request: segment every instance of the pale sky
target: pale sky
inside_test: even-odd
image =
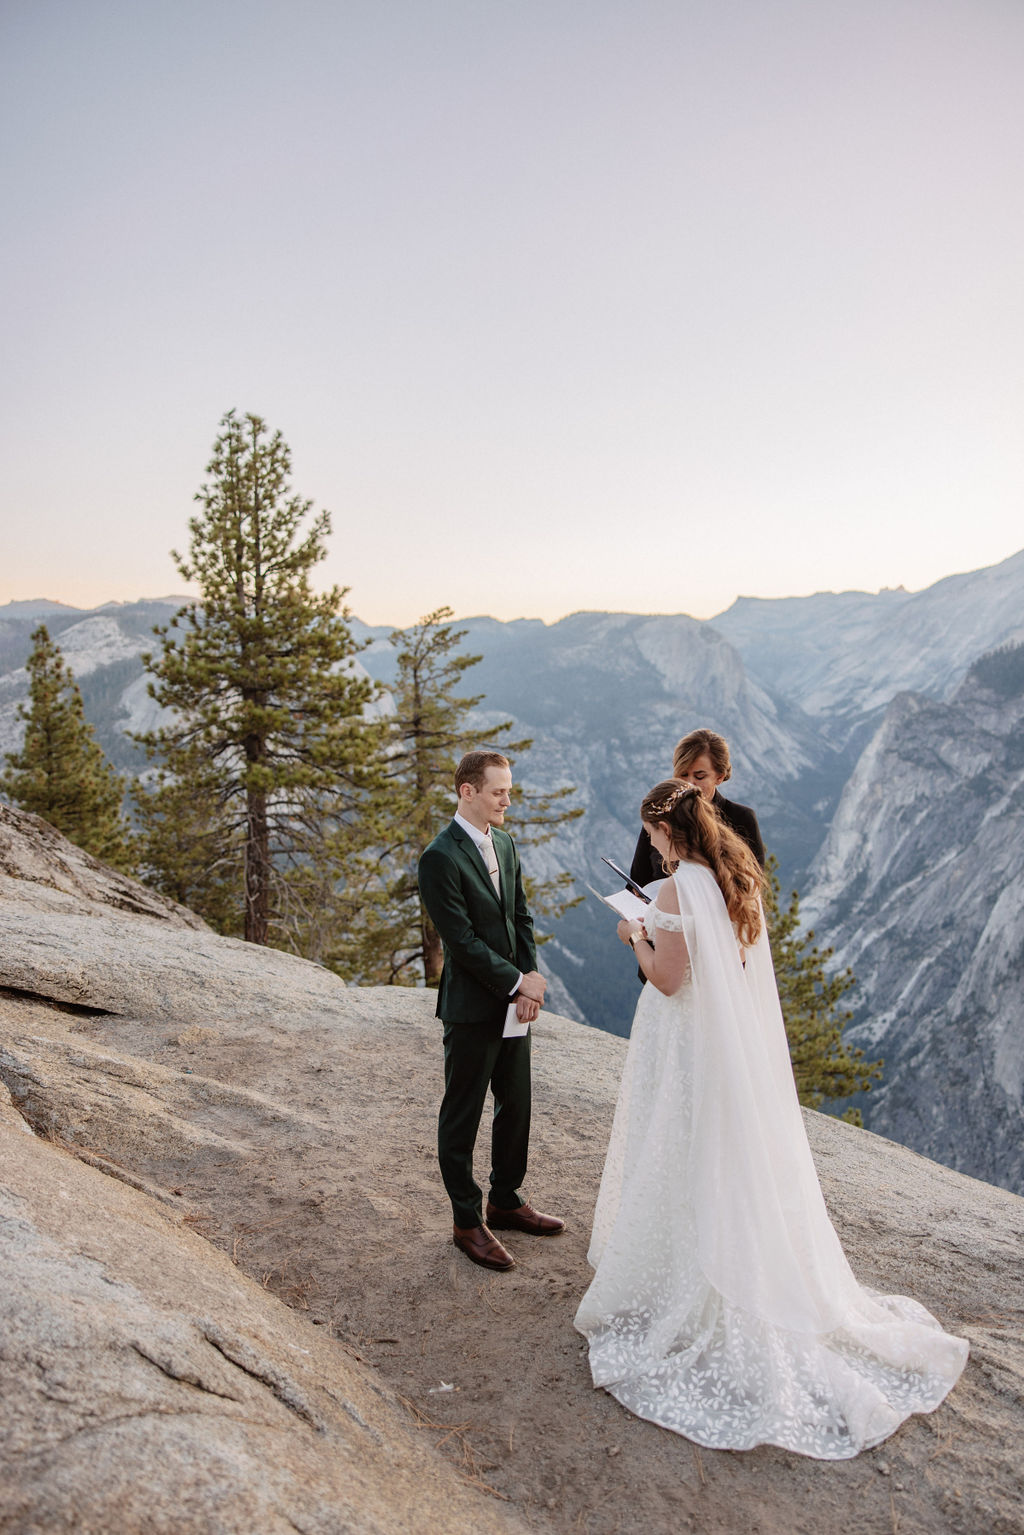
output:
[[[715,614],[740,594],[771,596],[903,584],[912,589],[1004,558],[1024,545],[1024,5],[1017,0],[301,0],[1,0],[0,133],[4,219],[0,602],[43,595],[82,606],[182,590],[168,550],[181,547],[220,418],[231,407],[264,415],[292,446],[295,490],[334,515],[325,580],[349,585],[351,608],[369,623],[406,623],[446,602],[459,613],[553,619],[582,608]]]

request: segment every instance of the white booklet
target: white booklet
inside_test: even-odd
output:
[[[520,1020],[517,1014],[517,1003],[514,999],[508,1006],[502,1038],[506,1038],[524,1036],[530,1027],[529,1022]]]

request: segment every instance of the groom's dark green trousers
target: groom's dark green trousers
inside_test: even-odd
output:
[[[479,1023],[446,1023],[444,1027],[445,1090],[438,1119],[438,1159],[445,1187],[452,1204],[454,1225],[466,1229],[482,1224],[482,1192],[473,1175],[473,1153],[488,1088],[493,1092],[494,1110],[491,1131],[490,1201],[500,1208],[515,1209],[523,1202],[518,1190],[526,1177],[531,1108],[530,1036],[502,1040],[502,1024]]]
[[[536,967],[533,926],[524,898],[518,854],[510,836],[494,827],[491,834],[498,863],[501,889],[499,896],[470,837],[454,821],[427,847],[419,863],[419,884],[424,905],[441,938],[445,954],[436,1012],[444,1023],[445,1090],[438,1121],[438,1157],[443,1181],[451,1202],[455,1226],[468,1229],[483,1223],[482,1192],[473,1175],[473,1151],[489,1087],[494,1100],[491,1140],[490,1200],[501,1208],[517,1208],[523,1201],[519,1189],[526,1176],[531,1107],[530,1036],[504,1039],[502,1033],[511,994],[520,974]]]

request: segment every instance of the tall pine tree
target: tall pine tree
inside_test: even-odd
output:
[[[436,986],[442,967],[441,941],[418,897],[417,867],[420,854],[454,814],[454,770],[462,754],[481,745],[517,758],[530,750],[530,740],[509,741],[510,720],[490,727],[483,741],[469,718],[484,696],[461,693],[466,672],[482,659],[458,649],[466,631],[452,627],[452,609],[442,606],[409,628],[389,636],[397,652],[397,676],[392,689],[393,706],[382,793],[377,797],[376,846],[359,864],[349,864],[350,919],[330,961],[342,974],[368,982],[409,983],[420,978]],[[576,790],[570,786],[546,793],[517,790],[507,822],[522,847],[537,847],[551,840],[563,824],[584,812],[566,803]],[[571,874],[561,871],[543,880],[523,876],[531,909],[541,921],[552,920],[577,901],[570,895]]]
[[[313,593],[310,574],[325,555],[330,516],[323,511],[307,522],[312,505],[290,491],[290,453],[279,432],[270,435],[261,417],[225,415],[207,472],[211,478],[196,495],[202,511],[190,520],[190,556],[173,555],[182,578],[197,585],[200,597],[155,631],[162,640],[161,654],[144,658],[153,676],[149,692],[173,717],[141,740],[162,771],[138,799],[153,880],[166,886],[182,879],[197,889],[196,905],[219,914],[219,925],[261,945],[273,941],[304,950],[289,887],[323,851],[325,806],[329,800],[334,818],[347,786],[355,797],[374,748],[361,716],[374,688],[350,666],[357,647],[347,624],[343,588]],[[191,787],[196,815],[191,827],[179,821]]]
[[[835,951],[816,947],[813,929],[801,935],[798,892],[792,891],[785,912],[780,906],[780,886],[773,857],[768,862],[765,907],[773,961],[800,1103],[815,1109],[870,1090],[872,1081],[881,1077],[883,1061],[866,1062],[863,1051],[846,1045],[842,1033],[853,1014],[840,1008],[841,999],[856,983],[850,969],[829,975],[825,967]],[[859,1126],[863,1123],[860,1109],[850,1106],[841,1117]]]
[[[130,840],[121,812],[125,786],[103,753],[85,716],[81,693],[59,649],[43,623],[32,634],[33,649],[27,663],[30,687],[29,706],[19,705],[19,716],[26,722],[22,751],[5,754],[9,770],[0,781],[0,788],[15,803],[47,820],[69,839],[99,859],[121,870],[130,870],[133,862]]]

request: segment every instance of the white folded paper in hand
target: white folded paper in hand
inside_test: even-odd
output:
[[[508,1006],[502,1038],[523,1036],[527,1033],[530,1025],[528,1021],[519,1020],[517,1012],[517,1001],[513,1000]]]

